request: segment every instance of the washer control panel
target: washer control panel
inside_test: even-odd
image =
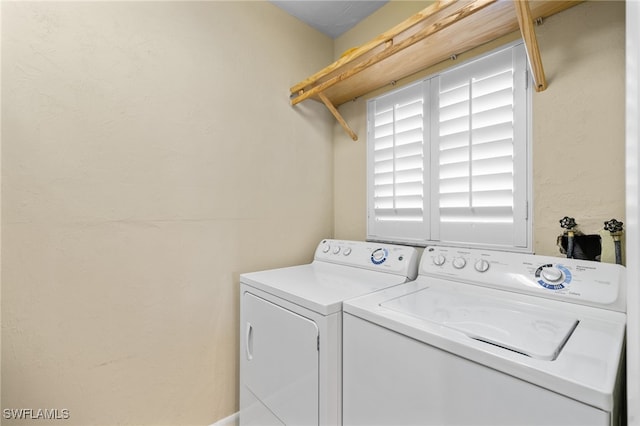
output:
[[[316,250],[314,260],[341,264],[349,266],[377,270],[409,277],[411,279],[416,279],[419,260],[419,253],[415,248],[404,246],[371,242],[326,239],[321,241]]]
[[[498,251],[431,246],[426,248],[421,259],[419,271],[420,276],[436,277],[526,294],[532,294],[548,298],[562,300],[624,312],[626,308],[626,289],[624,267],[620,265],[581,260]]]

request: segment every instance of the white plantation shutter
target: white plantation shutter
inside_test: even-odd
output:
[[[369,203],[369,233],[376,239],[399,239],[404,241],[423,240],[428,236],[425,232],[426,221],[425,188],[425,135],[427,123],[424,112],[425,83],[421,82],[371,101],[368,106],[368,115],[369,129],[368,133],[369,147],[368,155]]]
[[[527,243],[527,218],[526,145],[527,136],[526,113],[526,53],[523,46],[519,46],[497,52],[432,78],[432,98],[437,100],[431,108],[431,119],[434,124],[431,135],[432,161],[431,165],[432,179],[436,183],[432,189],[433,198],[431,239],[437,241],[515,247],[525,247]]]
[[[374,239],[425,244],[436,242],[510,249],[530,249],[530,226],[527,215],[529,210],[528,145],[529,90],[527,86],[525,46],[520,43],[449,70],[431,78],[370,101],[368,105],[368,197],[368,238]]]

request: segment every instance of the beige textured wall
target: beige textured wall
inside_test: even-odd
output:
[[[333,180],[332,119],[320,104],[289,107],[287,87],[332,61],[333,42],[266,2],[2,2],[2,408],[69,409],[70,419],[52,423],[70,425],[206,425],[237,411],[238,275],[243,272],[309,261],[316,243],[333,232]],[[32,422],[3,420],[6,425]]]
[[[625,204],[624,187],[624,2],[616,1],[599,2],[589,1],[549,18],[536,31],[549,86],[547,90],[533,95],[533,168],[534,249],[537,254],[560,255],[556,246],[556,238],[560,234],[559,219],[566,215],[575,217],[582,231],[596,234],[603,228],[603,221],[613,218],[624,221]],[[339,108],[360,139],[356,144],[338,126],[334,126],[335,163],[335,234],[337,238],[363,239],[366,235],[366,100],[372,96],[366,96]],[[393,1],[376,12],[375,19],[365,21],[336,41],[337,52],[364,41],[388,29],[399,21],[390,19],[384,27],[379,18],[398,10],[409,10],[414,2]],[[496,42],[459,56],[458,62],[520,37],[517,32]],[[437,72],[452,63],[448,61],[419,74],[424,76]],[[418,77],[399,81],[401,85]],[[372,95],[381,93],[389,89],[382,89]]]
[[[307,103],[290,108],[286,88],[321,68],[346,49],[358,45],[426,6],[430,2],[394,0],[334,43],[265,2],[123,2],[63,3],[1,2],[2,64],[2,200],[2,408],[69,408],[69,424],[208,424],[237,410],[237,287],[240,272],[306,262],[319,238],[327,236],[361,239],[366,235],[365,140],[365,97],[340,108],[361,139],[354,144],[319,104]],[[548,20],[537,31],[550,87],[534,96],[534,247],[539,254],[556,254],[557,219],[573,214],[586,232],[597,230],[611,216],[624,221],[623,126],[624,90],[624,5],[620,2],[587,2]],[[565,157],[592,167],[565,168]],[[497,43],[462,56],[460,60],[494,47]]]
[[[549,19],[537,32],[549,84],[547,91],[534,95],[533,149],[534,173],[534,240],[536,251],[555,254],[554,236],[559,233],[559,219],[567,215],[574,217],[585,233],[597,233],[602,229],[604,221],[613,218],[625,221],[625,131],[625,4],[621,1],[587,2]]]

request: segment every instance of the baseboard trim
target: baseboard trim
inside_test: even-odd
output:
[[[209,426],[238,426],[239,418],[239,412],[237,412],[212,424]]]

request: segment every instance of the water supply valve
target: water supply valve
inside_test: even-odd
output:
[[[623,227],[623,222],[619,221],[616,220],[616,219],[612,219],[604,222],[604,229],[608,231],[613,235],[616,233],[619,235],[622,233]]]
[[[574,218],[566,216],[560,220],[560,226],[563,228],[569,230],[567,231],[572,231],[577,225]]]
[[[604,222],[604,229],[610,232],[614,242],[615,258],[616,264],[622,264],[622,259],[621,237],[623,229],[623,222],[619,221],[613,219]]]
[[[567,230],[567,249],[566,253],[568,258],[574,258],[574,229],[577,225],[574,218],[566,216],[559,221],[561,227]]]

